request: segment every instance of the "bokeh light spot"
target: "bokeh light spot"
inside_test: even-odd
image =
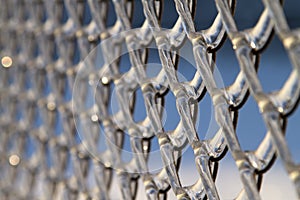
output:
[[[20,157],[18,155],[14,154],[10,156],[9,159],[9,164],[13,166],[17,166],[20,162]]]
[[[8,68],[11,67],[13,62],[12,63],[12,58],[8,56],[4,56],[3,58],[2,56],[1,63],[4,68]]]

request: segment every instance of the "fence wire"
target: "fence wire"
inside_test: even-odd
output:
[[[161,26],[161,15],[169,15],[162,12],[163,0],[141,0],[143,11],[134,10],[135,1],[115,0],[113,2],[102,0],[1,0],[0,42],[2,63],[0,87],[0,128],[0,166],[1,170],[0,193],[2,199],[110,199],[110,195],[116,190],[120,190],[123,199],[135,199],[138,187],[144,187],[146,199],[165,199],[170,191],[179,199],[221,199],[215,181],[218,171],[218,164],[225,154],[231,154],[237,166],[243,188],[235,199],[260,199],[260,191],[263,175],[267,173],[278,155],[295,187],[295,191],[300,199],[300,166],[293,159],[284,135],[288,119],[297,107],[300,94],[300,29],[290,30],[282,6],[282,2],[277,0],[263,0],[264,9],[255,25],[248,30],[239,30],[234,19],[235,4],[233,0],[214,0],[218,13],[210,27],[205,30],[196,30],[194,21],[196,1],[188,0],[174,0],[178,17],[173,27],[168,29]],[[257,72],[261,53],[272,39],[273,33],[278,36],[288,55],[293,68],[287,80],[281,89],[268,93],[263,91]],[[242,151],[236,131],[238,113],[250,95],[255,99],[267,129],[264,138],[255,151]],[[214,62],[216,54],[222,46],[224,40],[229,40],[234,50],[240,70],[233,84],[218,88],[214,75]],[[211,139],[200,138],[196,128],[198,110],[196,108],[204,96],[209,96],[214,107],[215,117],[219,129]],[[178,53],[184,43],[191,43],[196,71],[191,81],[179,81],[177,73]],[[195,164],[200,178],[197,182],[183,188],[179,172],[181,155],[186,147],[193,148]],[[172,93],[176,100],[176,108],[181,119],[174,130],[166,131],[163,122],[162,106],[166,103],[165,98],[168,93]],[[146,70],[149,45],[153,43],[158,52],[161,69],[156,77],[148,77]],[[161,170],[153,172],[149,170],[149,158],[151,142],[154,138],[158,140],[160,153],[164,166]],[[134,102],[131,97],[137,89],[141,89],[146,112],[145,119],[137,123],[134,119]],[[129,141],[133,154],[129,163],[122,160],[122,152],[125,133],[130,136]],[[124,74],[120,69],[122,48],[128,52],[131,68]],[[137,12],[143,12],[145,19],[140,28],[132,29],[131,19]],[[98,56],[89,56],[90,52],[100,44],[104,65],[99,67],[94,64]],[[118,106],[117,112],[112,114],[108,104],[114,90]],[[117,18],[112,26],[107,23],[113,9]],[[95,90],[95,99],[90,103],[88,92],[91,88]],[[106,150],[100,151],[98,145],[101,139]],[[111,187],[113,179],[117,180],[118,189]],[[100,137],[100,132],[104,133],[105,137]],[[140,178],[142,184],[136,184]]]

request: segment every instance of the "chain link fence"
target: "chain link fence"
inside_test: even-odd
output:
[[[178,17],[173,26],[166,28],[161,25],[161,17],[169,14],[162,11],[164,2],[159,0],[141,0],[142,7],[135,7],[136,1],[116,0],[112,1],[98,0],[1,0],[0,43],[1,49],[0,114],[0,166],[1,170],[0,187],[1,199],[109,199],[114,192],[120,191],[123,199],[136,199],[137,187],[144,187],[144,197],[148,199],[166,199],[168,193],[173,193],[179,199],[222,199],[215,184],[219,162],[227,154],[231,154],[237,166],[243,188],[235,199],[259,199],[263,175],[269,171],[277,157],[281,160],[299,198],[300,194],[300,166],[292,157],[285,136],[287,121],[297,108],[300,95],[300,29],[290,29],[282,7],[282,2],[277,0],[263,0],[264,9],[255,25],[251,29],[239,30],[234,19],[235,0],[215,0],[217,14],[211,26],[206,29],[196,30],[194,19],[197,1],[189,0],[173,0]],[[264,92],[257,72],[260,55],[272,40],[274,34],[278,36],[287,53],[293,68],[283,87],[270,93]],[[242,149],[236,131],[239,111],[250,96],[254,98],[268,131],[256,150],[247,151]],[[230,41],[238,62],[240,70],[233,84],[220,86],[214,73],[217,69],[215,64],[216,56],[225,40]],[[197,130],[199,103],[207,96],[211,99],[217,130],[210,138],[200,138]],[[188,186],[182,186],[178,171],[181,165],[180,160],[188,146],[192,148],[199,179]],[[195,66],[195,71],[190,81],[180,79],[178,69],[181,47],[188,43]],[[164,125],[164,105],[169,103],[166,99],[167,94],[173,94],[180,120],[174,124],[176,128],[167,131]],[[149,171],[149,157],[153,153],[163,161],[163,168]],[[147,114],[143,120],[135,120],[137,98],[141,98]],[[148,71],[154,68],[150,61],[152,48],[157,52],[159,70],[150,76]],[[139,27],[132,27],[131,18],[139,13],[144,20]],[[131,66],[124,71],[121,58],[126,55]],[[129,145],[132,159],[124,161],[123,157]],[[153,140],[158,141],[158,151],[153,151]],[[119,188],[112,187],[113,179]],[[141,96],[136,95],[137,90],[141,90]],[[115,14],[115,21],[110,19]]]

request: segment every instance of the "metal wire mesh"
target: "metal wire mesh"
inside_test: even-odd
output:
[[[282,6],[282,2],[275,0],[263,0],[264,9],[257,23],[252,29],[238,30],[233,15],[236,3],[231,0],[215,0],[218,13],[212,25],[207,30],[196,30],[193,17],[197,1],[174,0],[179,18],[171,29],[165,29],[160,24],[161,11],[163,2],[154,0],[142,0],[145,21],[139,29],[132,29],[130,18],[138,11],[132,9],[135,1],[115,0],[111,2],[103,0],[26,0],[1,0],[0,41],[2,62],[0,96],[1,126],[0,165],[1,169],[0,194],[3,199],[110,199],[112,179],[116,176],[123,200],[136,198],[137,179],[141,179],[145,190],[144,196],[150,199],[165,199],[168,192],[173,192],[178,199],[221,199],[215,184],[219,161],[225,153],[231,154],[238,168],[243,188],[236,199],[260,199],[259,193],[262,177],[272,165],[276,154],[280,157],[285,169],[295,186],[296,193],[300,199],[300,167],[292,158],[285,137],[286,122],[297,106],[300,95],[300,32],[289,28]],[[259,63],[258,58],[263,50],[271,40],[274,32],[280,39],[293,66],[292,72],[284,85],[280,90],[269,93],[264,92],[256,72]],[[255,151],[244,151],[240,146],[235,129],[239,110],[248,99],[249,93],[255,99],[267,128],[267,132],[264,139]],[[219,88],[213,75],[215,54],[221,48],[223,40],[230,40],[239,63],[240,71],[233,84]],[[211,139],[200,138],[195,128],[196,120],[197,106],[205,95],[210,95],[219,129]],[[196,165],[200,179],[194,184],[183,187],[178,172],[182,150],[188,146],[192,147]],[[193,55],[196,65],[196,71],[192,80],[183,82],[178,79],[177,73],[178,53],[183,43],[191,42]],[[172,93],[176,99],[176,106],[181,120],[173,131],[165,131],[162,121],[162,107],[167,93]],[[147,56],[150,43],[155,44],[159,54],[161,69],[156,77],[148,77],[146,72]],[[160,152],[164,167],[158,172],[150,172],[148,160],[151,142],[154,138],[158,139]],[[135,101],[129,100],[137,88],[141,89],[147,115],[144,120],[137,122],[133,119]],[[130,162],[123,162],[121,153],[125,133],[129,135],[133,156]],[[128,52],[131,68],[125,73],[121,72],[119,59],[123,47]],[[88,56],[92,49],[101,42],[103,64],[100,68],[94,64],[95,56]],[[118,112],[110,114],[108,102],[112,95],[113,90],[119,106]],[[108,18],[113,7],[117,18],[112,27],[106,24]],[[96,91],[95,100],[87,106],[89,87]],[[105,140],[106,150],[101,152],[97,147],[99,140]],[[98,137],[101,131],[105,133],[105,138]]]

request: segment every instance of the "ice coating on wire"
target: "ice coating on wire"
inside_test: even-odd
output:
[[[272,165],[275,153],[279,156],[300,199],[300,165],[293,160],[285,138],[286,121],[297,107],[300,95],[300,29],[290,30],[280,0],[263,0],[264,9],[256,25],[251,29],[239,30],[233,17],[235,1],[215,0],[218,14],[209,29],[196,31],[193,17],[196,2],[191,0],[173,0],[179,17],[172,28],[166,29],[160,25],[161,10],[163,2],[158,0],[141,0],[145,19],[140,28],[132,29],[131,19],[135,12],[133,8],[134,1],[116,0],[112,2],[101,0],[1,0],[0,42],[2,63],[0,87],[0,126],[2,131],[0,142],[0,166],[2,175],[0,181],[0,195],[6,199],[110,199],[112,180],[115,176],[123,199],[132,199],[136,197],[137,180],[141,178],[145,192],[145,199],[164,199],[168,192],[173,192],[178,199],[222,199],[215,184],[215,178],[219,161],[228,148],[238,168],[243,188],[235,199],[260,199],[261,178]],[[293,70],[282,88],[271,93],[264,92],[256,72],[258,57],[271,38],[273,28],[280,39],[293,66]],[[245,151],[241,149],[236,132],[237,113],[248,97],[248,90],[254,98],[259,108],[267,129],[264,139],[255,151]],[[222,39],[230,40],[238,61],[240,71],[233,84],[219,88],[214,77],[214,55],[222,45]],[[196,108],[204,95],[208,95],[214,107],[215,118],[220,130],[210,139],[199,138],[196,127]],[[178,51],[187,40],[191,43],[196,70],[193,79],[189,82],[179,82],[177,67]],[[178,172],[182,150],[189,145],[194,151],[195,163],[200,179],[189,186],[182,186]],[[172,93],[176,99],[176,106],[180,119],[175,130],[165,131],[161,109],[167,93]],[[164,167],[158,172],[149,171],[149,152],[152,138],[157,138]],[[148,50],[151,42],[158,51],[161,69],[156,77],[148,77],[146,71]],[[137,88],[141,89],[147,116],[143,121],[137,123],[133,119],[135,101],[129,100]],[[130,162],[123,162],[121,153],[124,134],[129,134],[133,156]],[[122,74],[118,60],[122,54],[124,47],[128,53],[131,66],[128,72]],[[97,56],[89,56],[90,52],[99,44],[103,66],[97,66],[93,64]],[[119,107],[118,112],[110,115],[109,102],[113,92]],[[117,19],[114,25],[108,27],[105,20],[111,16],[108,10],[111,5],[115,12]],[[89,89],[96,91],[94,100],[87,106]],[[107,149],[101,153],[97,147],[99,140],[104,140]],[[91,18],[88,24],[84,20],[88,10]],[[99,136],[100,131],[104,132],[105,138]],[[80,63],[73,60],[79,56]],[[114,83],[114,90],[109,86]]]

